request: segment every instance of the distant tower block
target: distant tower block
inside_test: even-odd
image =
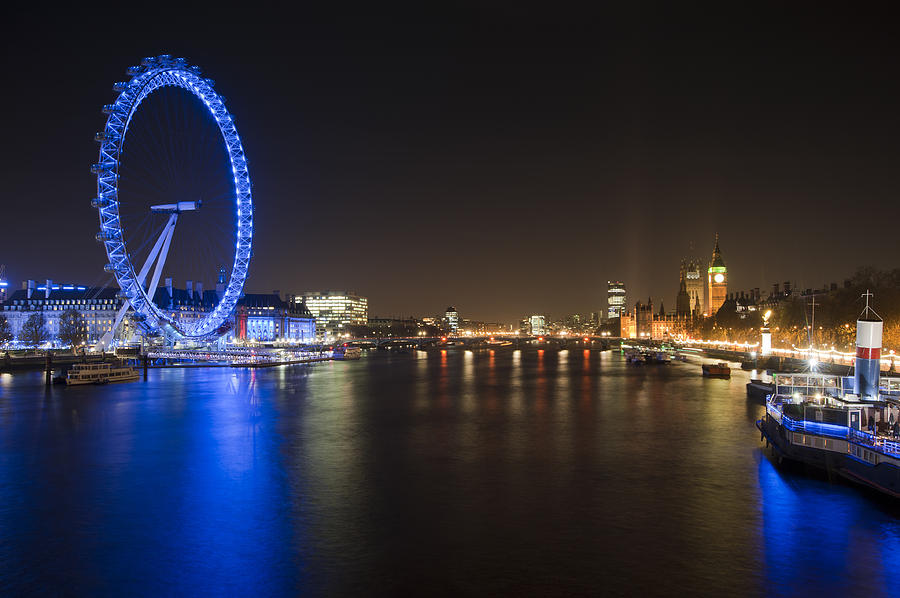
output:
[[[620,281],[608,281],[608,292],[607,296],[608,310],[608,319],[620,318],[625,308],[626,298],[626,288],[624,283]]]
[[[879,395],[880,363],[882,341],[883,323],[881,319],[868,304],[868,299],[872,295],[867,291],[866,296],[866,306],[863,312],[857,320],[857,348],[854,374],[856,393],[862,398],[877,399]]]
[[[715,315],[726,299],[727,289],[727,269],[724,261],[722,258],[717,234],[711,262],[708,271],[709,303],[709,315]]]

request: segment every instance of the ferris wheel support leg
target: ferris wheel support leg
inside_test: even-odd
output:
[[[148,288],[148,293],[152,298],[152,293],[158,283],[171,241],[177,219],[177,214],[172,214],[145,262],[137,278],[138,284],[142,285],[150,268],[155,260],[157,263],[151,284]],[[118,311],[111,329],[103,335],[97,345],[98,349],[105,351],[111,344],[118,328],[127,312],[131,308],[130,300],[126,300]]]
[[[150,285],[147,287],[148,291],[148,295],[152,298],[160,278],[170,245],[178,215],[177,213],[173,213],[170,217],[169,221],[162,234],[159,240],[165,239],[162,245],[162,247]],[[149,267],[149,261],[145,266]]]
[[[148,256],[138,276],[137,281],[142,285],[151,266],[156,259],[164,242],[169,236],[169,232],[174,226],[175,222],[177,219],[177,214],[172,214],[170,218]]]
[[[97,347],[104,351],[111,345],[116,330],[121,323],[131,304],[129,300],[126,300],[118,311],[113,324],[110,330],[106,332],[98,343]]]

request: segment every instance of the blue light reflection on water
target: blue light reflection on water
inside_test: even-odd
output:
[[[796,596],[801,595],[894,595],[900,591],[900,550],[898,516],[898,506],[893,500],[835,478],[830,483],[825,473],[788,462],[777,468],[772,460],[762,457],[759,461],[759,479],[762,503],[767,592],[771,595]]]
[[[0,492],[0,525],[4,537],[0,581],[14,588],[87,588],[99,594],[186,595],[207,588],[226,593],[286,593],[302,581],[303,571],[292,553],[283,550],[295,528],[280,497],[289,494],[279,463],[279,439],[264,430],[272,423],[272,405],[259,399],[255,372],[208,371],[208,384],[191,384],[197,373],[175,369],[155,372],[148,383],[104,387],[100,397],[95,388],[42,389],[40,376],[22,375],[34,382],[25,389],[31,401],[1,408],[3,485],[9,492]]]

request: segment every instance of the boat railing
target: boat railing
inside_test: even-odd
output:
[[[880,452],[895,455],[900,455],[900,441],[891,440],[884,438],[878,438],[870,432],[836,424],[803,420],[797,420],[785,415],[770,402],[767,406],[767,413],[787,429],[791,431],[804,432],[832,438],[843,439],[858,443],[867,445]]]
[[[842,439],[847,439],[850,428],[841,425],[810,421],[806,420],[796,420],[782,414],[782,425],[789,430],[796,431],[807,432],[823,436]]]
[[[850,428],[848,438],[850,440],[872,445],[874,446],[875,442],[875,438],[873,434],[865,431],[856,429],[854,428]]]
[[[879,441],[879,446],[884,452],[896,454],[900,454],[900,442],[885,439]]]

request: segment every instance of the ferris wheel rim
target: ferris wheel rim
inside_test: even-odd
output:
[[[178,337],[201,339],[214,337],[234,310],[242,293],[248,272],[252,250],[253,210],[251,184],[243,147],[232,116],[225,107],[224,99],[213,89],[214,81],[200,76],[200,67],[188,66],[186,59],[163,56],[144,59],[141,65],[128,69],[130,81],[114,84],[113,89],[119,93],[114,103],[103,107],[108,116],[104,130],[95,137],[101,143],[99,162],[92,167],[97,176],[97,198],[93,201],[100,218],[99,240],[103,242],[109,260],[106,269],[114,274],[120,287],[120,295],[131,303],[138,326],[145,332],[162,332]],[[158,89],[169,86],[180,87],[199,99],[214,119],[221,134],[234,178],[233,185],[237,225],[234,260],[225,290],[214,308],[197,321],[186,324],[178,322],[155,304],[153,299],[156,289],[144,289],[128,252],[119,214],[118,183],[119,160],[131,120],[143,101]]]

